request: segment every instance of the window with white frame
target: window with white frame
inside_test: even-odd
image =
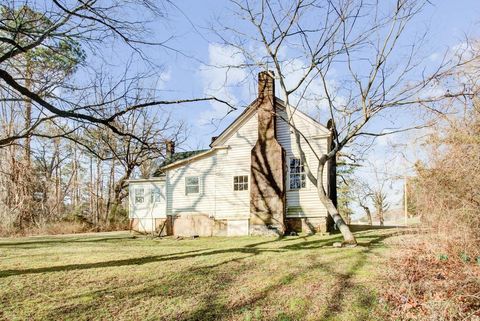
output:
[[[198,194],[200,191],[199,177],[197,176],[191,176],[185,178],[185,191],[186,195],[193,194]]]
[[[234,176],[233,187],[235,192],[236,191],[241,191],[248,190],[248,175],[243,175],[239,176]]]
[[[150,190],[150,193],[151,203],[160,203],[161,201],[161,192],[160,188],[156,187]]]
[[[144,191],[145,193],[144,188],[135,188],[134,191],[134,196],[135,204],[140,204],[144,203],[145,200]]]
[[[306,186],[306,177],[304,169],[304,166],[300,158],[290,158],[289,165],[289,188],[292,189],[298,189],[305,188]]]

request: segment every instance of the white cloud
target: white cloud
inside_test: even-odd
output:
[[[312,79],[310,75],[304,82],[304,83],[290,98],[291,104],[294,105],[298,104],[300,109],[310,115],[317,118],[328,111],[329,107],[326,93],[322,79],[318,75]],[[293,88],[304,77],[308,66],[306,66],[302,59],[296,58],[284,62],[283,67],[287,88]],[[334,80],[335,70],[332,69],[329,73],[328,78],[326,81],[326,86],[334,104],[339,105],[345,104],[346,100],[345,98],[338,94],[339,90],[338,83]],[[307,90],[305,89],[308,84]],[[305,96],[303,94],[305,90]]]
[[[238,86],[248,76],[244,69],[233,67],[242,65],[244,61],[242,54],[232,47],[215,44],[210,44],[208,48],[209,54],[209,66],[203,67],[200,71],[200,75],[203,85],[205,94],[214,96],[227,101],[234,105],[239,105],[240,96],[245,93],[245,89]],[[211,102],[211,108],[205,112],[201,113],[198,122],[202,124],[210,123],[212,120],[224,118],[230,108],[224,104],[217,102]],[[244,87],[248,84],[242,84]]]
[[[169,81],[170,81],[171,77],[171,70],[169,69],[165,69],[160,75],[157,80],[157,82],[156,86],[157,90],[163,90],[168,86],[166,86]]]
[[[435,52],[429,56],[429,60],[433,62],[435,62],[439,61],[440,58],[440,54],[437,52]]]

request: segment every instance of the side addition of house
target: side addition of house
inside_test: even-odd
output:
[[[175,153],[173,142],[166,142],[167,157],[153,178],[129,181],[129,213],[132,229],[144,232],[156,231],[165,235],[199,236],[280,235],[290,231],[303,232],[323,232],[329,229],[330,222],[327,218],[327,211],[318,198],[316,187],[308,179],[296,145],[293,131],[289,124],[284,102],[275,97],[273,73],[265,71],[259,74],[258,96],[242,114],[213,141],[208,150]],[[316,170],[319,156],[327,151],[331,143],[331,131],[297,109],[293,114],[293,122],[303,137],[301,143],[309,167]],[[323,175],[325,188],[329,187],[329,180],[336,175],[326,175],[331,167],[327,166]]]

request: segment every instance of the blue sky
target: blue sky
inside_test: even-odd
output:
[[[218,63],[228,57],[228,53],[223,52],[211,43],[216,39],[208,29],[209,25],[214,22],[215,18],[229,13],[229,1],[202,0],[204,1],[188,1],[176,2],[179,10],[170,9],[167,22],[158,23],[160,34],[164,29],[166,34],[172,33],[177,37],[171,41],[171,45],[184,53],[187,57],[175,53],[155,50],[149,53],[150,58],[162,64],[166,68],[161,87],[166,90],[165,96],[188,97],[199,97],[211,92],[238,104],[240,109],[254,99],[255,78],[250,76],[250,83],[245,84],[245,89],[222,90],[217,84],[224,71],[220,70],[213,71],[199,62]],[[448,47],[456,45],[462,42],[465,35],[476,36],[480,25],[480,1],[468,0],[453,1],[441,0],[427,7],[422,14],[417,17],[410,28],[421,32],[428,28],[429,32],[429,41],[424,50],[433,54],[432,58],[445,51]],[[194,133],[182,147],[186,149],[208,146],[211,136],[221,131],[235,115],[213,125],[208,123],[210,117],[217,118],[223,115],[221,108],[213,106],[207,102],[193,105],[172,107],[176,116],[186,120]]]
[[[179,150],[207,148],[211,138],[219,133],[255,98],[256,76],[246,74],[246,81],[239,87],[224,87],[225,70],[208,67],[204,63],[215,65],[240,62],[238,56],[231,56],[231,52],[215,43],[216,38],[208,27],[215,23],[216,17],[223,18],[231,13],[229,1],[209,0],[188,0],[175,2],[176,8],[169,7],[167,19],[155,19],[150,25],[152,39],[162,40],[173,34],[174,38],[168,44],[180,52],[152,48],[145,51],[149,59],[162,67],[158,74],[156,87],[161,91],[161,96],[167,99],[202,97],[211,94],[229,101],[238,106],[238,111],[219,121],[225,115],[226,107],[218,104],[200,103],[164,108],[173,113],[174,119],[183,120],[188,124],[191,133],[186,142],[179,146]],[[466,36],[477,38],[480,25],[480,0],[439,0],[432,3],[413,21],[407,35],[428,31],[428,43],[423,47],[424,54],[430,58],[425,62],[435,64],[437,58],[449,48],[461,44]],[[380,138],[366,156],[367,161],[375,164],[380,172],[387,170],[390,174],[400,176],[408,172],[409,163],[395,156],[390,146],[392,142],[404,144],[416,136],[418,132]],[[388,187],[391,202],[398,206],[401,200],[402,180],[397,180]],[[120,66],[125,63],[128,57],[123,55],[123,51],[115,48],[112,51],[113,60]],[[231,70],[228,75],[230,84],[236,84],[245,78],[245,74]],[[401,114],[388,121],[395,123],[408,123],[413,120],[410,114]],[[365,177],[373,184],[371,177],[373,169],[367,166],[359,170],[359,175]],[[139,59],[132,64],[133,68],[146,68]],[[415,157],[415,151],[409,151],[411,160]],[[327,119],[321,115],[315,114],[323,122]]]

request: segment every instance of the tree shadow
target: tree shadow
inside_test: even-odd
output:
[[[66,299],[69,304],[63,304],[48,312],[50,318],[69,315],[89,317],[106,302],[113,303],[105,300],[115,300],[116,304],[132,305],[136,302],[135,298],[145,298],[171,299],[177,297],[194,297],[198,303],[189,311],[172,311],[175,320],[227,320],[251,308],[264,304],[263,300],[311,272],[319,270],[333,277],[334,283],[332,290],[326,293],[326,303],[319,320],[333,318],[344,311],[347,306],[346,301],[355,290],[367,294],[358,298],[356,303],[366,309],[374,305],[375,299],[370,292],[354,282],[355,275],[367,264],[371,249],[387,238],[399,234],[394,232],[374,235],[364,232],[356,234],[360,246],[353,251],[360,250],[359,257],[349,264],[348,272],[340,273],[334,269],[339,261],[350,258],[351,250],[328,248],[329,252],[338,251],[334,261],[308,263],[292,271],[287,268],[272,282],[265,286],[260,285],[244,299],[232,302],[224,299],[238,281],[235,276],[244,275],[257,268],[258,262],[250,259],[256,256],[269,253],[292,253],[292,259],[297,251],[311,251],[311,256],[323,256],[323,248],[329,246],[341,238],[336,236],[326,239],[312,239],[297,237],[264,240],[251,244],[236,247],[216,249],[207,248],[161,255],[156,255],[118,260],[18,270],[0,271],[0,278],[18,275],[69,271],[138,265],[156,262],[177,261],[184,259],[210,257],[231,253],[233,256],[214,264],[208,264],[209,260],[192,265],[178,272],[176,277],[163,279],[159,281],[137,280],[135,284],[126,284],[116,288],[108,287],[87,293],[95,298],[88,302],[83,302],[80,297],[85,294],[79,294]],[[294,319],[301,319],[307,316],[309,309],[296,312]],[[200,281],[204,283],[202,290],[191,288],[192,282]],[[113,299],[104,299],[111,294],[115,294]],[[367,317],[359,315],[358,319],[365,319]],[[275,258],[275,254],[265,258]]]
[[[60,238],[62,237],[58,237],[58,239],[39,240],[31,239],[33,240],[19,241],[15,242],[7,241],[6,242],[0,241],[0,247],[12,247],[25,249],[32,248],[41,247],[38,245],[57,245],[73,243],[95,243],[112,241],[129,240],[134,239],[134,237],[129,235],[120,235],[122,236],[100,237],[96,238],[88,237],[76,237],[72,236]]]
[[[146,256],[119,260],[114,260],[90,263],[73,264],[49,267],[12,270],[6,270],[0,271],[0,278],[19,275],[69,271],[99,268],[116,267],[135,265],[141,265],[149,263],[158,262],[179,260],[198,257],[199,256],[209,256],[228,253],[244,253],[257,255],[262,253],[271,252],[280,252],[300,250],[312,250],[330,246],[334,243],[340,241],[340,236],[331,239],[323,240],[304,241],[300,243],[290,244],[276,248],[263,248],[259,247],[267,244],[279,242],[280,238],[273,239],[239,247],[213,250],[203,249],[182,252],[170,254]],[[379,243],[388,237],[392,236],[392,234],[386,234],[376,237],[371,241],[363,241],[364,238],[372,238],[372,236],[357,236],[359,246],[370,246],[374,244]]]

